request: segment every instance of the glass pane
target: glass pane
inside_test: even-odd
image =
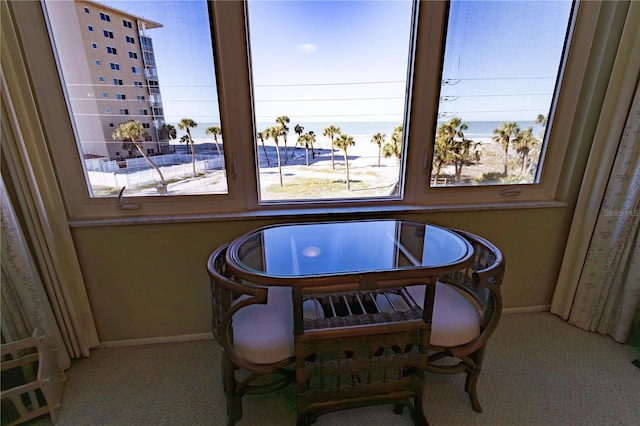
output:
[[[248,8],[256,126],[256,157],[258,162],[260,201],[344,199],[396,196],[401,172],[402,134],[413,5],[410,1],[248,1]]]
[[[58,1],[46,0],[45,4],[53,40],[72,115],[90,194],[94,197],[117,196],[124,186],[127,196],[205,194],[227,193],[227,183],[224,168],[223,145],[207,6],[205,0],[175,1]]]
[[[475,1],[453,0],[450,5],[434,156],[430,186],[535,183],[538,179],[548,118],[551,111],[572,9],[572,1]]]

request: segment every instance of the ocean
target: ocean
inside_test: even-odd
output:
[[[330,125],[333,125],[340,128],[341,132],[357,137],[370,137],[379,132],[385,134],[388,138],[392,133],[394,128],[402,123],[396,122],[300,122],[299,124],[304,127],[304,132],[314,131],[317,136],[322,137],[325,128]],[[502,125],[503,121],[465,121],[469,128],[465,131],[465,136],[470,139],[477,138],[492,138],[494,130]],[[197,128],[191,129],[192,137],[198,141],[213,141],[212,135],[206,135],[205,130],[211,126],[219,126],[219,123],[204,123],[198,123]],[[518,124],[522,130],[530,126],[534,128],[534,135],[538,135],[542,128],[533,121],[519,121]],[[273,122],[257,122],[257,129],[260,131],[276,124]],[[296,122],[289,122],[289,138],[294,140],[296,136],[294,129]],[[178,139],[187,132],[177,129]],[[446,121],[439,121],[439,125]],[[177,127],[176,123],[168,123],[172,124]]]

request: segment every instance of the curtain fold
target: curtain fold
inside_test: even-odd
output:
[[[604,101],[576,205],[561,267],[552,301],[551,312],[584,329],[610,335],[620,343],[625,340],[638,306],[638,281],[640,277],[638,238],[640,175],[639,163],[640,158],[638,134],[640,119],[640,2],[631,2]]]
[[[620,342],[626,341],[640,302],[640,107],[640,87],[638,87],[620,143],[600,211],[589,246],[583,269],[577,287],[568,321],[584,329],[608,335]]]
[[[26,338],[32,335],[34,329],[38,328],[44,332],[45,338],[49,346],[56,348],[57,364],[62,370],[70,367],[70,358],[67,352],[53,312],[43,285],[19,224],[18,220],[2,179],[0,188],[1,196],[1,280],[2,308],[0,317],[3,340],[8,341],[14,341]]]
[[[14,212],[22,226],[24,246],[29,249],[45,290],[66,349],[71,358],[90,355],[89,349],[99,344],[98,336],[69,226],[62,195],[58,186],[54,167],[49,156],[46,134],[39,117],[39,106],[46,109],[47,105],[36,105],[28,69],[23,59],[21,41],[18,37],[8,2],[1,2],[1,71],[0,76],[2,117],[1,136],[3,184],[11,191]]]

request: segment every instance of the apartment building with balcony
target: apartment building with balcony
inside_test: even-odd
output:
[[[112,134],[119,124],[131,120],[139,120],[149,135],[141,145],[148,155],[169,153],[169,142],[162,130],[165,123],[157,69],[150,31],[163,25],[96,2],[85,0],[69,1],[45,1],[51,30],[56,45],[61,72],[64,76],[71,110],[75,118],[75,128],[84,158],[102,158],[112,160],[120,160],[141,155],[134,149],[123,148],[122,142],[113,140]]]

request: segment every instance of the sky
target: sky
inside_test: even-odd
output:
[[[404,102],[413,3],[406,0],[382,1],[279,1],[259,0],[250,2],[248,6],[255,100],[256,122],[269,122],[279,115],[288,115],[293,122],[332,121],[402,121]],[[571,7],[571,1],[486,1],[456,0],[451,3],[441,94],[440,115],[443,120],[457,115],[467,121],[485,120],[498,121],[521,120],[530,121],[549,111]],[[147,31],[153,40],[166,121],[173,123],[187,116],[198,122],[218,122],[219,118],[207,8],[205,0],[163,1],[111,1],[104,3],[163,24],[162,28]]]

